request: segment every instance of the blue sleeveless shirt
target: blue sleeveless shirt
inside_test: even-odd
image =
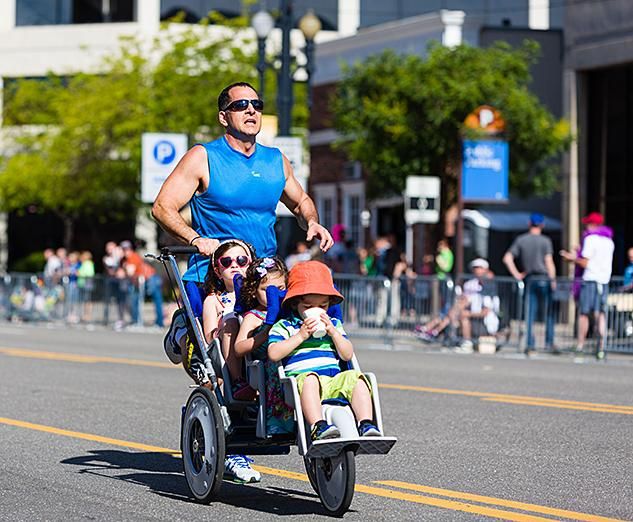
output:
[[[209,171],[209,182],[207,190],[203,193],[194,195],[190,202],[192,217],[192,227],[200,236],[223,240],[237,238],[249,243],[255,248],[257,257],[272,256],[276,254],[277,246],[274,228],[276,217],[276,207],[285,186],[282,154],[278,149],[256,144],[254,153],[248,156],[232,148],[224,136],[214,141],[202,144],[207,152]],[[183,276],[183,280],[203,282],[206,275],[209,261],[206,256],[192,255],[189,260],[189,268]]]

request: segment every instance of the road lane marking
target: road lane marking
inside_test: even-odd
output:
[[[633,415],[633,411],[626,411],[618,409],[597,407],[593,407],[569,405],[564,405],[543,401],[532,400],[532,401],[518,399],[504,398],[497,398],[492,397],[488,398],[481,398],[485,401],[530,406],[537,406],[555,408],[588,411],[629,415]]]
[[[475,397],[492,402],[503,402],[516,405],[539,406],[582,411],[623,414],[633,414],[633,406],[554,399],[542,397],[505,394],[429,387],[397,384],[381,383],[379,388],[430,393]],[[10,356],[92,364],[99,363],[105,363],[167,368],[172,369],[181,367],[172,363],[124,358],[86,355],[58,352],[43,351],[6,347],[0,347],[0,353]]]
[[[464,502],[433,497],[412,493],[407,493],[396,490],[360,484],[356,484],[355,491],[361,493],[392,499],[399,500],[478,515],[519,522],[544,522],[551,521],[551,519],[511,511],[496,509]],[[63,436],[146,451],[165,453],[180,457],[180,452],[172,449],[86,433],[62,429],[40,424],[0,417],[0,424],[33,430]],[[305,474],[263,466],[253,466],[261,473],[307,482],[308,478]],[[396,481],[383,481],[387,485],[394,485],[403,489],[414,489],[421,486],[413,485]],[[470,496],[477,496],[471,494],[455,492],[451,492],[453,497],[462,500],[471,500]],[[580,520],[615,520],[611,519],[593,517]],[[449,490],[438,490],[442,496],[451,497],[445,493]],[[592,517],[592,515],[581,514],[585,517]],[[545,509],[550,509],[543,506],[536,506]],[[408,487],[406,488],[399,485],[404,484]],[[539,512],[533,508],[532,512]],[[498,502],[498,506],[504,505]]]
[[[67,437],[99,442],[111,445],[128,447],[145,451],[175,454],[180,455],[179,451],[166,448],[128,441],[101,436],[87,433],[68,430],[8,418],[0,417],[0,423],[17,427],[49,433]]]
[[[539,402],[558,405],[560,407],[567,407],[575,409],[584,409],[607,408],[619,413],[633,413],[633,406],[618,405],[603,403],[592,403],[588,402],[564,400],[533,396],[526,396],[485,392],[428,387],[408,385],[393,384],[381,383],[378,387],[388,389],[393,389],[405,391],[415,391],[431,393],[467,396],[480,398],[486,400],[499,399],[529,402]]]
[[[548,515],[576,520],[591,522],[612,522],[618,520],[611,518],[567,510],[503,499],[444,489],[397,481],[375,481],[377,484],[405,489],[437,495],[488,504]]]
[[[170,368],[176,367],[171,363],[124,358],[86,355],[67,353],[31,350],[14,348],[0,347],[0,353],[11,356],[18,357],[33,358],[92,364],[97,363],[107,363]]]

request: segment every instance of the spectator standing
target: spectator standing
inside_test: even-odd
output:
[[[304,241],[300,241],[296,243],[294,252],[288,256],[285,260],[285,264],[289,270],[293,266],[299,262],[311,260],[312,256],[308,244]]]
[[[60,259],[51,248],[46,248],[44,252],[45,265],[43,271],[44,280],[47,287],[51,288],[58,284],[61,279],[63,266]]]
[[[451,274],[454,264],[454,255],[450,247],[447,239],[443,238],[438,241],[435,258],[435,271],[440,287],[441,309],[440,316],[446,316],[452,304],[452,287]]]
[[[374,276],[378,275],[378,272],[376,264],[376,251],[374,246],[371,246],[367,248],[359,248],[359,254],[360,266],[361,274],[368,276]]]
[[[78,323],[79,321],[78,307],[79,303],[79,297],[78,274],[81,263],[79,257],[79,252],[74,251],[68,254],[67,260],[68,262],[65,269],[65,274],[68,278],[67,305],[67,309],[66,318],[68,323]]]
[[[341,262],[340,269],[342,273],[349,274],[353,274],[357,275],[361,273],[360,258],[357,250],[352,239],[346,239],[344,243],[344,249],[341,255]]]
[[[82,320],[85,322],[89,322],[92,317],[92,293],[94,289],[94,282],[95,270],[92,253],[88,251],[83,251],[80,255],[80,266],[78,270],[78,282],[81,306],[82,308]]]
[[[435,271],[438,279],[445,280],[449,277],[454,265],[454,255],[450,248],[447,240],[444,238],[438,241],[435,259]]]
[[[608,292],[608,285],[611,277],[614,248],[612,229],[604,226],[604,218],[599,212],[593,212],[583,218],[582,222],[586,230],[586,234],[579,255],[562,249],[559,253],[563,259],[583,269],[579,302],[578,335],[576,351],[583,352],[589,326],[590,315],[594,317],[597,322],[599,335],[603,340],[606,333],[606,325],[605,310]],[[595,354],[599,357],[604,356],[599,346]]]
[[[131,281],[129,291],[130,307],[132,318],[132,323],[136,324],[140,321],[139,308],[140,304],[146,295],[150,296],[154,304],[156,317],[155,324],[161,328],[164,326],[162,292],[162,280],[154,268],[144,261],[134,248],[130,241],[122,241],[121,246],[124,257],[123,263],[126,272]],[[144,295],[141,294],[141,277],[144,281]]]
[[[346,248],[345,245],[347,238],[346,229],[345,225],[338,223],[333,226],[332,231],[332,235],[334,242],[334,244],[330,250],[325,254],[324,258],[326,262],[331,269],[333,273],[343,273],[343,261],[344,253]]]
[[[629,291],[633,290],[633,248],[628,248],[627,255],[629,260],[629,264],[626,268],[624,272],[624,280],[623,282],[624,286],[622,290]]]
[[[527,333],[526,354],[534,350],[535,340],[533,329],[539,308],[544,311],[546,320],[545,337],[546,349],[555,353],[559,352],[554,346],[555,321],[552,294],[555,287],[556,270],[553,260],[553,248],[551,239],[543,233],[545,217],[539,213],[531,213],[528,232],[517,237],[503,257],[503,261],[510,273],[516,280],[525,282],[526,288],[525,306],[526,310]],[[521,268],[521,272],[517,267],[517,260]]]
[[[106,325],[109,323],[109,314],[110,302],[114,299],[117,309],[118,315],[118,319],[114,324],[115,330],[120,330],[125,325],[125,315],[127,291],[127,280],[125,272],[122,268],[123,251],[120,246],[113,241],[108,241],[105,245],[105,254],[102,259],[105,275],[105,296],[104,321]]]

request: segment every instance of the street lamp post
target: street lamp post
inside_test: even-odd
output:
[[[293,76],[292,59],[290,51],[290,34],[294,24],[292,0],[281,0],[280,15],[278,21],[278,25],[282,32],[281,47],[281,52],[278,58],[281,64],[277,71],[277,83],[278,135],[283,136],[289,136],[292,116],[293,94],[292,88],[294,80]],[[257,69],[259,74],[260,94],[264,96],[264,75],[266,68],[274,66],[267,61],[265,56],[266,40],[275,25],[272,16],[267,11],[261,10],[252,17],[252,25],[258,37],[258,58]],[[314,71],[314,38],[321,28],[321,23],[313,11],[309,10],[299,21],[299,27],[305,37],[306,43],[305,51],[307,62],[303,68],[307,74],[308,92],[308,106],[310,107],[311,101],[310,78]]]

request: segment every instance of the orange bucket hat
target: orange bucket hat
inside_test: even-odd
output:
[[[315,294],[326,295],[331,298],[331,304],[336,304],[341,302],[344,298],[335,288],[330,270],[325,264],[319,261],[306,261],[295,264],[289,272],[287,293],[283,302],[285,304],[292,298],[309,294]]]

